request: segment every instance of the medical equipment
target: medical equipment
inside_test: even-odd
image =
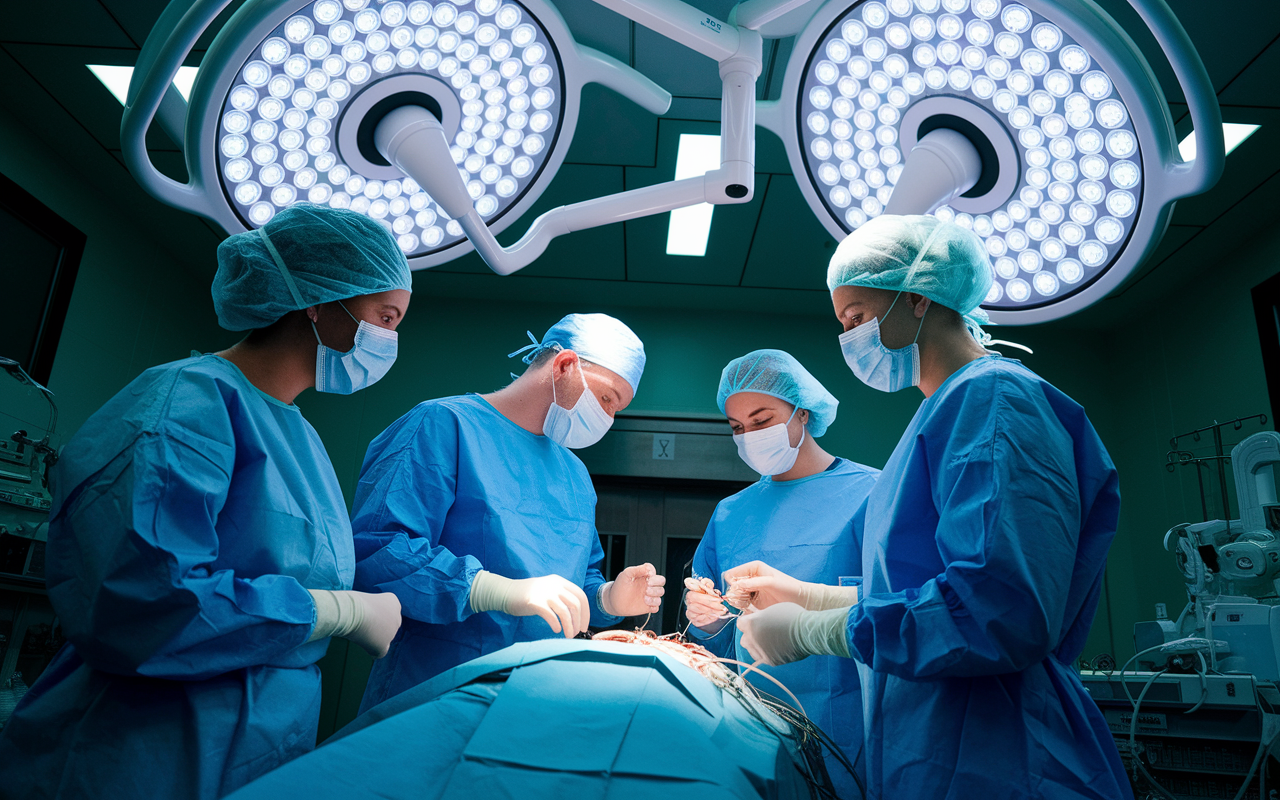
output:
[[[585,83],[601,83],[657,115],[668,109],[671,95],[624,63],[574,41],[559,13],[546,0],[370,3],[366,0],[253,0],[241,8],[219,32],[201,65],[188,106],[170,83],[183,59],[229,0],[173,0],[156,24],[140,55],[122,120],[124,160],[146,190],[169,205],[206,217],[232,233],[265,224],[279,209],[304,200],[351,208],[386,223],[417,268],[444,263],[476,248],[496,272],[509,273],[529,264],[555,235],[699,203],[749,202],[754,184],[754,82],[762,67],[760,34],[724,23],[676,0],[605,0],[601,3],[719,62],[724,88],[721,164],[704,176],[623,193],[547,212],[515,247],[503,249],[494,238],[539,197],[565,157],[578,119],[580,93]],[[190,180],[184,185],[157,172],[146,151],[145,132],[154,118],[185,151]]]
[[[576,794],[686,798],[834,797],[818,751],[823,734],[792,709],[761,695],[709,655],[663,639],[631,643],[636,636],[611,631],[606,638],[625,637],[628,641],[546,641],[518,644],[469,662],[371,709],[314,753],[285,766],[231,796],[236,800],[303,794],[317,799],[372,794],[385,798],[455,798],[483,796],[563,797],[570,786]]]
[[[1120,284],[1160,242],[1176,200],[1206,191],[1217,181],[1224,163],[1221,117],[1212,84],[1186,32],[1163,0],[1130,0],[1166,53],[1188,102],[1196,133],[1198,157],[1183,163],[1162,88],[1133,41],[1117,22],[1091,0],[883,0],[830,0],[810,14],[809,6],[760,29],[765,36],[797,35],[779,100],[759,103],[758,122],[781,137],[800,188],[814,213],[837,240],[878,214],[930,213],[973,229],[984,240],[997,277],[983,304],[997,324],[1023,324],[1056,319],[1088,306]]]
[[[781,137],[804,197],[825,228],[837,239],[881,213],[928,213],[969,226],[984,239],[998,278],[984,301],[998,324],[1022,324],[1058,318],[1088,306],[1120,284],[1159,243],[1176,202],[1214,185],[1226,159],[1216,95],[1193,44],[1164,0],[1130,0],[1170,59],[1195,123],[1198,157],[1182,162],[1163,90],[1132,39],[1092,0],[885,0],[748,0],[721,21],[677,0],[597,0],[601,4],[714,60],[722,80],[720,163],[705,174],[554,209],[540,216],[518,242],[505,248],[494,238],[537,200],[563,161],[577,122],[582,85],[599,82],[658,115],[669,109],[670,94],[626,65],[576,42],[548,0],[384,3],[378,8],[363,0],[251,0],[220,30],[197,75],[189,106],[170,84],[183,59],[229,0],[173,0],[155,26],[138,60],[122,123],[122,155],[137,180],[160,201],[208,218],[232,233],[263,225],[280,209],[305,200],[351,208],[385,223],[417,269],[442,264],[475,249],[496,273],[509,274],[533,262],[556,235],[703,203],[747,203],[754,192],[754,128],[757,123]],[[762,39],[797,36],[778,101],[755,101],[755,83],[762,70]],[[190,179],[183,185],[157,172],[146,151],[145,132],[154,118],[184,150]]]
[[[19,383],[36,389],[49,406],[49,417],[41,439],[32,438],[26,430],[18,430],[0,439],[0,576],[29,580],[34,586],[42,588],[44,569],[44,554],[51,500],[48,488],[48,469],[57,459],[56,451],[50,442],[56,428],[57,408],[50,391],[31,378],[15,360],[0,357],[0,368]],[[0,686],[7,680],[12,669],[10,664],[8,672],[0,665]]]
[[[1159,612],[1158,619],[1134,624],[1135,656],[1117,674],[1096,670],[1082,674],[1082,681],[1105,715],[1131,772],[1142,777],[1134,785],[1158,784],[1176,796],[1193,796],[1192,781],[1207,786],[1215,780],[1234,793],[1243,777],[1247,788],[1256,774],[1265,786],[1272,748],[1280,726],[1280,580],[1280,512],[1275,469],[1280,462],[1280,434],[1268,431],[1248,436],[1230,451],[1240,519],[1178,524],[1163,539],[1186,583],[1188,605],[1174,622]],[[1127,671],[1135,661],[1138,672]]]
[[[0,370],[10,375],[18,384],[34,388],[49,406],[49,415],[42,438],[35,439],[25,430],[18,430],[0,440],[0,618],[8,622],[7,628],[0,628],[0,728],[6,722],[29,682],[39,675],[54,653],[48,646],[32,646],[42,642],[56,650],[62,639],[54,631],[52,610],[44,594],[44,564],[51,499],[48,490],[47,470],[56,460],[56,449],[49,443],[56,429],[57,408],[49,391],[30,377],[17,361],[0,356]],[[6,392],[5,415],[21,419],[10,405]]]

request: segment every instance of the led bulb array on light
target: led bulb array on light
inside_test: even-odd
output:
[[[263,226],[282,208],[303,201],[351,209],[376,220],[394,235],[407,256],[435,252],[465,238],[462,229],[411,178],[382,180],[364,175],[345,161],[335,144],[335,132],[345,110],[368,83],[399,74],[427,74],[453,88],[462,116],[450,150],[480,216],[491,221],[501,216],[539,176],[561,126],[564,85],[560,59],[541,23],[520,4],[501,0],[371,3],[367,0],[316,0],[276,27],[241,68],[226,97],[218,130],[220,176],[231,204],[248,228]]]
[[[1022,5],[992,0],[872,0],[856,4],[835,20],[813,49],[803,75],[797,123],[810,180],[827,208],[848,232],[882,212],[902,173],[904,157],[899,134],[905,111],[921,98],[947,94],[979,104],[1007,126],[1016,142],[1021,172],[1011,196],[989,212],[976,215],[941,206],[933,214],[971,229],[983,239],[996,273],[985,307],[1019,308],[1055,299],[1082,288],[1106,269],[1130,233],[1142,193],[1143,176],[1138,141],[1127,106],[1115,90],[1111,79],[1061,28]]]

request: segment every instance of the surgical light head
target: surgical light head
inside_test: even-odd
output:
[[[167,86],[187,52],[230,0],[175,0],[158,20],[140,56],[121,128],[127,165],[145,189],[164,202],[208,218],[232,233],[262,227],[289,206],[309,202],[360,213],[388,230],[416,269],[450,261],[472,249],[458,220],[419,184],[380,154],[375,139],[378,123],[390,112],[409,105],[437,119],[448,146],[435,169],[453,172],[478,218],[493,233],[502,231],[538,198],[563,160],[576,125],[583,84],[601,82],[658,114],[667,108],[671,96],[634,70],[575,41],[555,8],[544,0],[456,0],[452,2],[343,0],[249,0],[219,32],[202,63],[187,108]],[[146,153],[144,135],[156,114],[176,133],[185,152],[190,181],[184,186],[157,172]]]
[[[1207,190],[1222,171],[1221,119],[1210,82],[1184,31],[1162,0],[1131,0],[1167,52],[1188,98],[1197,133],[1208,145],[1196,161],[1181,163],[1164,94],[1136,46],[1115,21],[1089,0],[1006,2],[1002,0],[834,0],[823,5],[799,32],[785,78],[781,102],[760,109],[760,120],[782,136],[803,194],[826,228],[839,240],[883,214],[930,214],[975,232],[993,263],[995,273],[982,302],[996,323],[1015,324],[1053,319],[1084,307],[1112,290],[1158,244],[1176,199]]]

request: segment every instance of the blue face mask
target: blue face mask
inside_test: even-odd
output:
[[[340,394],[350,394],[374,384],[386,374],[396,359],[398,347],[398,333],[357,319],[358,327],[352,349],[344,354],[323,344],[313,321],[312,326],[317,338],[316,389],[321,392]],[[340,306],[355,320],[353,316],[340,301]]]
[[[919,348],[915,340],[907,347],[892,349],[885,347],[881,341],[878,318],[874,318],[838,336],[840,344],[846,362],[857,378],[872,388],[887,392],[895,392],[908,387],[918,385],[920,378]],[[900,291],[888,310],[891,311],[901,293]],[[915,336],[918,341],[920,328]],[[922,329],[923,315],[920,324]]]

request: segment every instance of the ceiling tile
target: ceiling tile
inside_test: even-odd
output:
[[[574,163],[649,166],[653,166],[659,118],[609,89],[592,84],[584,86],[577,126],[565,161]]]
[[[556,0],[555,6],[565,20],[577,42],[601,51],[627,64],[631,63],[631,40],[633,23],[626,18],[602,6],[593,0]]]
[[[145,41],[165,7],[169,4],[169,0],[98,0],[105,6],[136,43],[140,47]],[[218,33],[229,19],[244,4],[245,0],[232,0],[197,41],[193,50],[200,52],[207,50]],[[92,2],[95,0],[74,0],[78,3]]]
[[[1220,103],[1227,105],[1280,107],[1280,83],[1275,79],[1280,73],[1280,43],[1273,43],[1228,86],[1219,95]]]
[[[743,286],[769,288],[824,290],[827,265],[837,244],[807,206],[794,178],[789,175],[772,175],[768,182],[761,215],[762,224],[756,229],[742,281]]]
[[[136,50],[10,44],[4,48],[33,75],[41,86],[62,104],[105,149],[120,149],[119,137],[123,108],[119,102],[85,65],[92,63],[118,65],[132,65],[136,59]],[[178,150],[177,146],[156,124],[148,131],[148,148],[156,150]]]
[[[716,62],[642,26],[637,26],[635,32],[635,65],[637,69],[675,96],[686,97],[719,98],[721,94],[721,83]]]
[[[69,0],[52,5],[35,2],[11,2],[4,5],[4,23],[0,27],[0,42],[16,42],[130,48],[139,47],[116,22],[103,6],[94,0]]]
[[[1274,39],[1280,28],[1280,4],[1271,2],[1251,2],[1232,4],[1228,10],[1221,5],[1194,0],[1169,0],[1169,4],[1195,45],[1216,90],[1220,90]],[[1137,44],[1159,80],[1168,100],[1183,101],[1184,95],[1161,47],[1128,0],[1099,0],[1099,4],[1113,17]]]
[[[1227,157],[1223,175],[1214,187],[1204,194],[1179,201],[1175,213],[1175,222],[1183,224],[1207,225],[1261,184],[1280,167],[1280,109],[1241,109],[1225,108],[1223,112],[1224,120],[1230,122],[1250,122],[1263,126]],[[1176,127],[1180,137],[1191,130],[1190,118]]]

